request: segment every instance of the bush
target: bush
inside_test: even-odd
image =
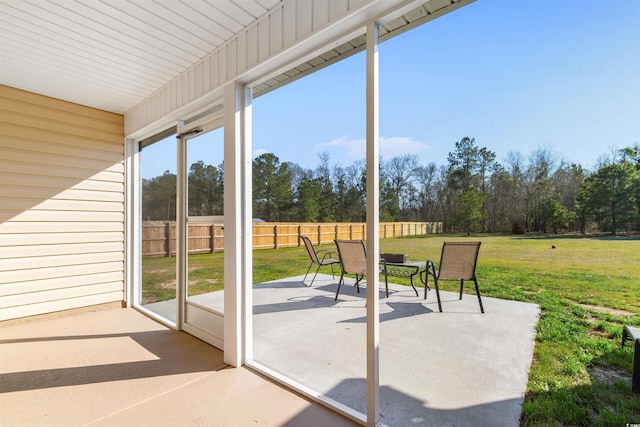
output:
[[[512,233],[515,234],[525,234],[526,230],[524,226],[518,221],[514,221],[512,228]]]

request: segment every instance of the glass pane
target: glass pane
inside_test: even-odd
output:
[[[316,275],[317,264],[311,264],[311,258],[298,235],[306,235],[321,259],[328,250],[332,259],[338,259],[334,239],[364,239],[364,158],[365,148],[364,95],[365,91],[364,54],[358,54],[256,99],[253,104],[253,239],[253,361],[324,397],[366,414],[366,283],[360,284],[360,293],[356,292],[354,275],[349,275],[335,300],[341,270],[338,264],[322,266]]]
[[[141,149],[140,160],[142,181],[141,185],[142,263],[142,274],[140,298],[139,304],[175,324],[176,316],[176,261],[175,257],[176,243],[176,137],[172,135]]]
[[[220,128],[187,140],[188,188],[188,273],[187,298],[191,301],[223,313],[224,264],[224,216],[223,129]]]

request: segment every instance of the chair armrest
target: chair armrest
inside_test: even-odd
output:
[[[331,258],[333,254],[335,253],[327,250],[318,250],[317,252],[316,250],[316,255],[320,256],[320,254],[323,254],[321,260],[324,261],[324,259],[328,257]]]
[[[427,275],[432,275],[432,277],[436,278],[436,269],[434,261],[430,260],[427,260],[426,264],[425,273]]]

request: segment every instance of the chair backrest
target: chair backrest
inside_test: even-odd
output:
[[[351,274],[365,274],[367,269],[366,254],[364,243],[362,240],[334,240],[337,248],[342,270],[344,273]]]
[[[457,279],[470,280],[474,278],[479,248],[482,242],[444,242],[442,249],[438,275],[438,279]]]
[[[299,237],[304,243],[312,262],[316,263],[320,263],[319,262],[316,251],[308,237],[304,235],[299,235]]]

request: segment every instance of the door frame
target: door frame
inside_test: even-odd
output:
[[[191,137],[222,128],[224,132],[224,110],[221,99],[210,103],[208,107],[192,114],[186,119],[177,121],[175,125],[139,138],[128,138],[126,142],[127,148],[126,171],[126,211],[125,234],[128,241],[127,248],[128,253],[125,258],[128,288],[125,294],[127,307],[132,307],[170,328],[184,331],[223,350],[223,313],[208,309],[196,303],[192,303],[191,318],[198,324],[202,324],[202,314],[214,312],[220,319],[219,337],[189,323],[185,317],[187,310],[187,234],[187,203],[188,199],[187,186],[188,169],[187,162],[187,142]],[[142,205],[141,200],[142,192],[141,155],[140,142],[166,133],[161,140],[172,135],[176,138],[176,232],[176,323],[148,309],[140,304],[142,287]],[[196,129],[201,129],[201,132],[184,135]],[[225,253],[225,266],[227,256]]]

